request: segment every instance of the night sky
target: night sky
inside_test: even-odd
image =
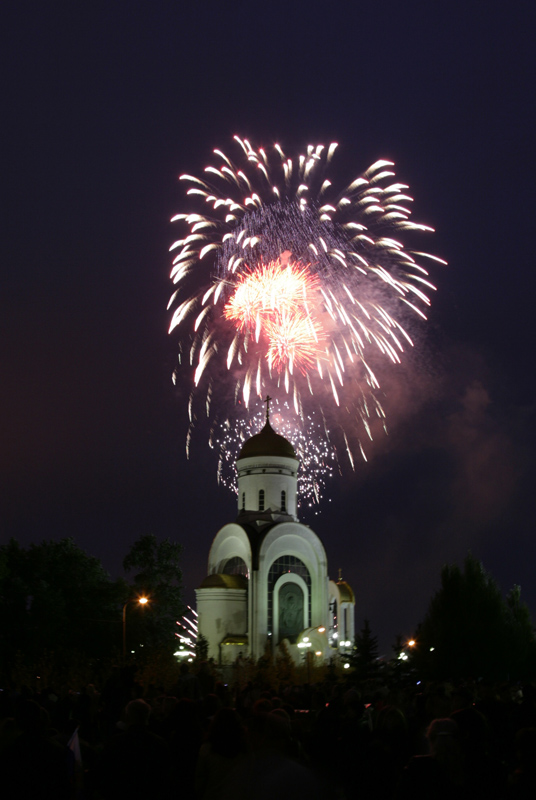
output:
[[[235,518],[236,498],[216,482],[216,461],[203,436],[195,438],[189,462],[185,452],[188,386],[173,387],[171,378],[177,359],[177,336],[168,336],[171,257],[167,250],[178,235],[170,216],[188,209],[179,173],[201,173],[215,147],[227,150],[235,132],[266,148],[277,141],[290,153],[312,143],[338,141],[337,169],[348,182],[379,157],[394,160],[398,179],[410,185],[415,219],[437,229],[421,246],[449,261],[431,274],[438,290],[411,357],[382,379],[390,430],[369,448],[369,461],[331,480],[317,517],[304,516],[324,541],[333,578],[340,567],[356,594],[356,621],[368,618],[386,653],[398,633],[409,636],[424,615],[444,563],[461,562],[471,549],[507,592],[516,582],[536,617],[536,581],[534,577],[535,379],[534,361],[535,13],[533,3],[419,2],[136,2],[16,2],[3,6],[3,212],[1,306],[1,538],[28,543],[70,536],[116,576],[133,541],[147,532],[181,541],[187,602],[205,574],[209,546],[218,528]]]

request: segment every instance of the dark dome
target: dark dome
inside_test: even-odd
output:
[[[245,442],[239,454],[238,459],[262,456],[278,456],[296,459],[296,455],[292,444],[286,439],[274,431],[267,421],[262,430]]]

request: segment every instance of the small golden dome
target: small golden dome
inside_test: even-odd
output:
[[[355,596],[353,591],[349,584],[345,581],[339,579],[336,584],[339,590],[341,603],[348,603],[355,604]]]
[[[203,589],[206,588],[243,589],[247,588],[247,578],[241,575],[213,574],[206,577],[202,582],[199,588]]]

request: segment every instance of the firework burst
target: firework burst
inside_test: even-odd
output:
[[[248,410],[255,396],[261,397],[268,392],[288,397],[288,409],[303,435],[311,408],[329,415],[341,432],[352,465],[356,446],[364,456],[359,429],[372,438],[372,418],[385,425],[379,395],[378,362],[398,363],[412,339],[409,331],[412,317],[425,319],[432,285],[425,265],[428,261],[445,262],[425,252],[408,249],[398,238],[433,229],[411,221],[409,187],[396,181],[392,161],[378,160],[340,192],[329,180],[329,165],[337,144],[312,146],[295,159],[288,158],[278,144],[269,152],[235,136],[237,160],[215,149],[216,165],[206,167],[204,179],[184,174],[189,200],[200,208],[173,217],[187,229],[171,248],[175,254],[171,276],[177,288],[168,305],[174,308],[170,330],[180,327],[182,345],[192,369],[194,389],[190,403],[190,421],[195,420],[194,397],[203,397],[208,417],[215,419],[211,407],[216,382],[219,404],[222,400],[223,366],[232,386],[233,405]],[[218,407],[217,417],[234,426],[241,412],[222,418]]]
[[[300,263],[285,263],[281,258],[266,265],[260,263],[255,271],[249,270],[238,278],[238,285],[224,308],[224,318],[233,321],[239,332],[246,335],[253,330],[255,343],[263,338],[267,344],[266,357],[270,373],[275,369],[277,373],[287,369],[292,373],[297,366],[304,375],[314,366],[315,358],[321,357],[323,337],[320,324],[315,317],[315,307],[320,286],[319,279]]]

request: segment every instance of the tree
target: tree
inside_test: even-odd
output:
[[[209,643],[206,637],[202,634],[198,634],[194,647],[195,655],[196,660],[200,661],[206,661],[208,658]]]
[[[0,649],[7,660],[12,660],[17,649],[31,659],[39,658],[45,651],[83,653],[90,657],[108,655],[113,647],[120,648],[121,620],[120,609],[125,590],[123,582],[112,580],[98,559],[87,554],[70,539],[33,544],[25,551],[13,538],[7,545],[0,547]]]
[[[297,673],[296,666],[285,642],[284,641],[279,644],[276,655],[275,662],[277,680],[279,685],[284,684],[291,685],[297,683]]]
[[[132,546],[130,551],[123,561],[124,570],[128,573],[134,572],[131,583],[132,597],[145,595],[150,599],[141,613],[132,614],[127,625],[127,637],[137,644],[141,643],[151,648],[166,647],[174,648],[175,644],[176,620],[183,614],[182,595],[182,574],[179,564],[182,547],[177,543],[166,539],[159,542],[154,535],[146,535],[139,538]]]
[[[536,643],[533,626],[528,606],[521,601],[521,589],[520,585],[515,585],[506,597],[506,613],[509,641],[509,648],[511,659],[516,666],[520,677],[533,675],[536,664]]]
[[[365,619],[361,631],[356,635],[353,649],[348,657],[348,661],[355,671],[356,678],[364,678],[372,676],[377,671],[378,647],[378,642],[377,637],[373,636],[370,627],[369,621]]]
[[[398,660],[400,655],[404,649],[403,637],[400,633],[395,636],[395,641],[393,645],[392,644],[392,649],[395,655],[395,659]]]
[[[525,677],[534,661],[535,644],[529,612],[525,604],[521,603],[519,587],[515,587],[505,601],[497,584],[476,558],[469,554],[465,560],[463,570],[456,565],[444,565],[441,575],[441,587],[432,599],[426,615],[417,632],[413,664],[427,677],[442,679],[467,677],[505,680]]]

